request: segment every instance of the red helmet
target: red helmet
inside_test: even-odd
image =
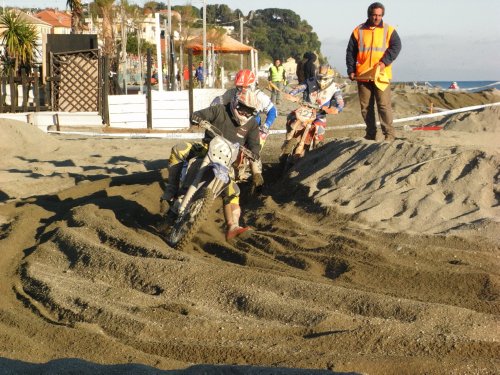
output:
[[[248,69],[244,69],[239,71],[236,75],[235,80],[234,82],[236,87],[248,87],[254,85],[256,81],[256,77],[253,71],[252,71]]]

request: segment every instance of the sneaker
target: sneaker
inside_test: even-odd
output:
[[[248,237],[249,233],[252,229],[249,227],[239,227],[239,226],[229,230],[226,233],[226,240],[228,241],[237,237],[244,238]]]

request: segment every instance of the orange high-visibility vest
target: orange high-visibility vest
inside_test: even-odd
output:
[[[383,27],[375,27],[363,28],[364,23],[357,27],[353,32],[354,35],[358,43],[358,50],[356,68],[356,76],[363,72],[376,65],[380,61],[389,45],[389,42],[392,34],[395,29],[391,26],[384,23]],[[392,66],[390,65],[385,67],[385,74],[388,79],[392,79]]]

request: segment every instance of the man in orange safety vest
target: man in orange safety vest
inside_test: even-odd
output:
[[[379,115],[382,132],[387,142],[395,139],[395,134],[393,126],[393,117],[391,105],[391,93],[389,81],[392,77],[392,64],[401,50],[401,41],[394,27],[383,22],[383,17],[385,13],[385,8],[380,2],[375,2],[368,7],[367,14],[368,18],[366,22],[356,27],[351,35],[346,52],[347,73],[350,79],[358,81],[358,90],[361,112],[366,125],[365,139],[376,140],[377,131],[375,113],[375,102]],[[382,77],[383,85],[376,84],[380,74]],[[373,75],[366,74],[373,70]]]

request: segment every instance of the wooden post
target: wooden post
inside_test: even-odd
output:
[[[429,109],[430,107],[430,114],[434,113],[433,112],[433,102],[431,102],[430,105]]]
[[[189,80],[189,95],[188,93],[189,100],[189,121],[190,123],[194,107],[193,94],[193,75],[192,71],[193,59],[193,50],[189,48],[188,53],[188,60]]]
[[[59,114],[57,113],[55,114],[54,115],[54,122],[56,126],[56,129],[59,133],[60,129],[60,123]]]
[[[16,112],[17,96],[17,88],[14,81],[14,75],[15,74],[11,73],[9,81],[10,86],[11,102],[11,112],[14,113]]]
[[[33,78],[34,79],[34,83],[33,88],[34,92],[35,112],[39,112],[40,110],[40,103],[39,86],[39,82],[38,71],[35,70]]]
[[[21,83],[23,95],[22,111],[26,113],[28,108],[29,90],[29,81],[27,77],[25,69],[21,69]]]
[[[109,79],[109,58],[108,56],[104,56],[103,78],[104,80],[103,88],[102,105],[102,115],[104,123],[104,124],[109,125],[109,111],[108,104],[109,84],[110,86]]]
[[[0,97],[0,113],[3,113],[4,111],[4,106],[6,95],[6,77],[1,77]]]
[[[46,80],[44,86],[44,103],[47,109],[52,111],[53,110],[53,106],[51,92],[51,82],[48,80]]]
[[[151,56],[151,50],[149,47],[147,50],[147,64],[146,83],[147,93],[146,91],[147,105],[147,129],[152,129],[152,101],[151,78],[152,63]]]

